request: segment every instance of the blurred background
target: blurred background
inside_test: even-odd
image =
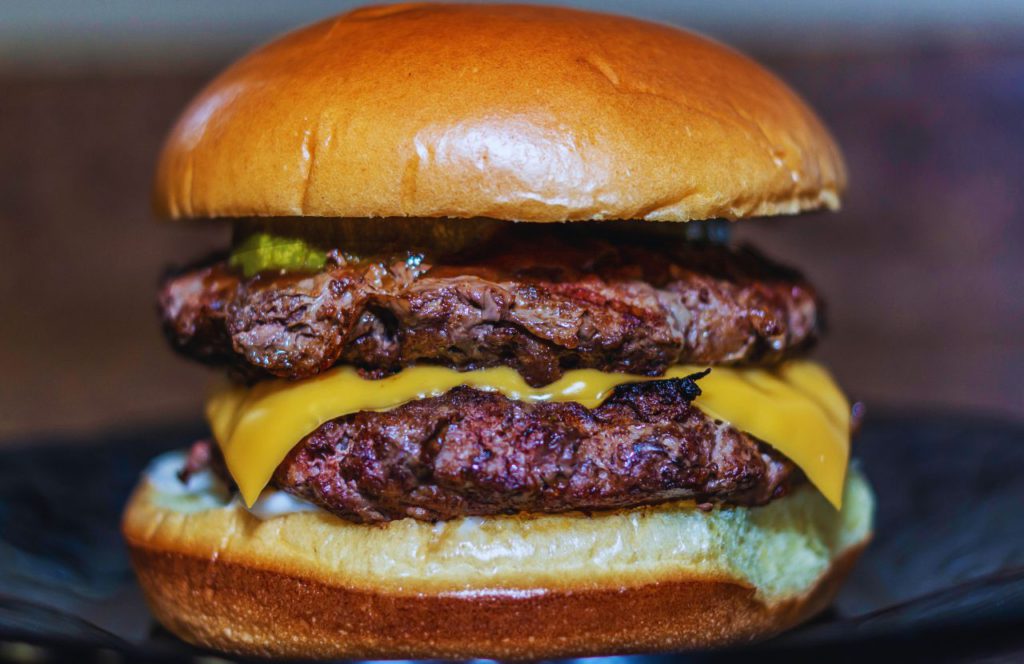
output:
[[[742,48],[780,74],[818,110],[845,150],[851,174],[851,190],[842,213],[740,225],[737,234],[803,269],[829,298],[831,330],[819,351],[851,394],[873,409],[964,410],[1020,419],[1024,398],[1024,8],[1019,0],[774,2],[635,0],[629,3],[581,2],[559,3],[634,14],[695,29]],[[227,242],[227,230],[214,224],[170,226],[157,223],[149,209],[150,180],[162,137],[190,97],[225,64],[270,36],[362,3],[334,0],[250,1],[35,0],[0,4],[0,382],[0,440],[45,433],[79,433],[197,418],[206,383],[205,371],[171,355],[159,334],[153,301],[160,270]]]

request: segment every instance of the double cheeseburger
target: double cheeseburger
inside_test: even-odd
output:
[[[366,8],[299,30],[250,53],[211,82],[179,119],[160,156],[154,201],[163,217],[232,225],[234,242],[224,253],[167,275],[157,296],[163,327],[174,350],[220,371],[205,406],[211,437],[153,461],[128,504],[122,525],[142,588],[158,621],[188,642],[230,652],[295,657],[533,658],[702,647],[761,638],[797,624],[825,607],[870,536],[873,498],[866,480],[850,465],[851,407],[825,368],[806,357],[822,330],[822,300],[802,275],[728,239],[730,221],[838,207],[846,176],[837,146],[812,111],[778,79],[745,57],[712,41],[671,27],[602,14],[528,6],[401,5]]]

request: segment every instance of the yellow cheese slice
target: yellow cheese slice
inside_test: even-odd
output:
[[[326,421],[359,411],[390,409],[410,401],[435,396],[461,385],[500,393],[512,399],[534,402],[551,401],[575,401],[589,408],[597,407],[619,384],[682,377],[701,371],[701,366],[680,365],[655,378],[587,369],[569,371],[558,381],[540,388],[530,387],[514,369],[503,367],[461,372],[442,367],[425,366],[409,368],[380,380],[363,379],[352,367],[338,367],[306,381],[266,381],[251,387],[225,386],[211,394],[206,407],[207,419],[245,502],[251,506],[269,481],[275,469],[298,442]],[[702,393],[693,403],[700,410],[766,442],[793,461],[834,506],[840,508],[849,452],[850,409],[846,399],[824,367],[809,361],[790,361],[772,370],[717,367],[698,382]]]

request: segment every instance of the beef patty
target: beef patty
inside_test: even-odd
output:
[[[771,262],[754,251],[707,244],[616,242],[601,238],[572,239],[557,233],[539,236],[535,231],[527,240],[506,237],[488,249],[475,252],[473,260],[431,263],[416,256],[406,259],[349,262],[335,251],[322,272],[303,275],[262,273],[246,280],[220,260],[170,276],[161,285],[159,304],[165,331],[174,347],[197,360],[230,367],[249,379],[273,376],[295,379],[309,377],[339,363],[350,364],[377,378],[415,363],[438,363],[464,370],[501,365],[515,367],[533,387],[551,383],[568,369],[581,367],[658,376],[674,363],[768,363],[804,349],[815,341],[821,324],[821,304],[814,290],[798,273]]]
[[[380,522],[409,517],[433,521],[471,515],[606,510],[691,498],[703,503],[759,505],[786,494],[804,476],[780,453],[728,425],[711,419],[689,403],[700,392],[691,378],[621,385],[601,406],[590,410],[576,403],[527,403],[466,387],[456,388],[439,397],[417,400],[385,412],[361,412],[329,421],[298,443],[276,470],[271,485],[309,501],[342,518],[361,523]],[[208,456],[200,446],[191,457],[205,460]]]

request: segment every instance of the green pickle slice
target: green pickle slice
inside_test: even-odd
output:
[[[229,264],[234,268],[239,270],[248,278],[260,272],[274,270],[313,272],[323,269],[327,259],[327,251],[300,238],[283,236],[262,232],[255,232],[245,237],[231,250]]]

